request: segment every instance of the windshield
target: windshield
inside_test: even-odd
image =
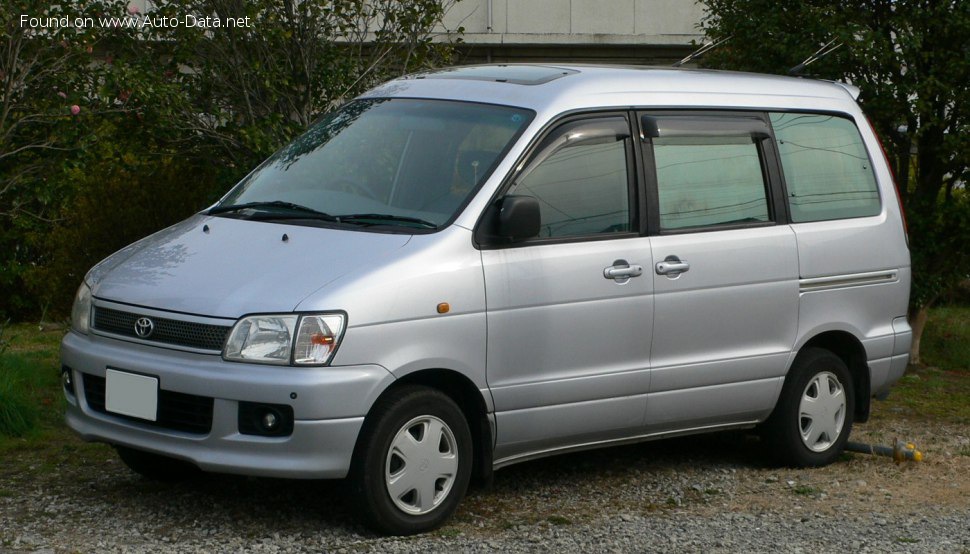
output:
[[[353,102],[328,116],[270,158],[242,182],[210,213],[263,220],[280,219],[298,223],[308,221],[384,228],[435,229],[448,222],[493,169],[504,152],[532,118],[532,111],[517,108],[450,101],[414,99],[378,99]]]

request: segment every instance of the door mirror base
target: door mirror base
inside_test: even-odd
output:
[[[531,196],[508,195],[502,199],[498,212],[497,235],[513,242],[517,242],[538,236],[541,224],[540,208],[538,200]]]
[[[477,241],[484,246],[492,246],[509,244],[524,241],[538,236],[541,226],[541,219],[539,203],[535,196],[507,195],[498,201],[489,208],[484,224],[480,228]]]

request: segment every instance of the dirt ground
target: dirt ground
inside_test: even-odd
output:
[[[815,550],[945,552],[970,553],[970,423],[933,421],[886,404],[878,404],[869,423],[854,427],[852,440],[890,445],[894,437],[915,443],[925,454],[924,462],[895,464],[891,459],[848,453],[829,467],[805,470],[775,467],[757,437],[741,432],[694,436],[570,454],[520,464],[498,471],[491,489],[472,489],[449,525],[427,535],[400,540],[377,537],[359,525],[350,510],[346,490],[339,483],[292,481],[211,475],[192,483],[155,483],[140,478],[125,468],[107,446],[85,444],[68,434],[59,442],[6,453],[0,468],[0,552],[170,552],[255,551],[279,552],[358,551],[624,551],[635,550],[712,551],[773,551],[785,536],[782,551]]]
[[[659,511],[687,511],[699,515],[728,511],[741,513],[784,512],[811,514],[913,514],[925,511],[967,510],[970,506],[970,425],[936,422],[902,416],[877,406],[871,422],[854,426],[851,441],[891,445],[894,438],[915,444],[925,457],[922,462],[896,463],[890,458],[846,452],[840,461],[825,468],[807,469],[780,468],[773,465],[759,440],[745,433],[725,433],[668,440],[562,456],[512,467],[498,472],[494,491],[474,495],[464,510],[500,512],[505,520],[531,520],[564,517],[578,520],[605,511],[646,514]],[[544,501],[542,490],[562,487],[580,489],[567,505]],[[498,509],[486,509],[485,505],[494,505],[504,492],[514,500]],[[513,492],[533,487],[534,501],[525,501]],[[633,494],[622,494],[623,487],[635,489]],[[598,491],[615,491],[604,498]]]

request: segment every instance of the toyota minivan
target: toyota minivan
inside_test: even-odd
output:
[[[194,470],[302,479],[348,479],[364,521],[383,533],[406,534],[433,529],[452,515],[472,479],[488,479],[495,468],[563,452],[719,430],[757,428],[783,464],[801,467],[826,465],[839,457],[854,422],[866,422],[872,397],[883,395],[906,368],[912,333],[906,319],[911,267],[904,218],[885,156],[849,85],[805,79],[701,70],[537,65],[484,65],[430,71],[393,80],[342,106],[256,168],[216,204],[105,259],[89,271],[78,291],[62,354],[67,423],[85,439],[112,444],[129,467],[148,477],[173,479]]]

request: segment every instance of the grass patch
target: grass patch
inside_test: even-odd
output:
[[[18,359],[16,363],[4,356],[0,361],[0,435],[12,438],[18,438],[24,436],[35,428],[37,417],[37,408],[30,397],[28,388],[24,383],[23,361]]]
[[[935,308],[931,310],[929,319],[922,338],[921,356],[927,365],[963,373],[970,374],[970,306],[961,306],[955,305]]]
[[[929,368],[925,368],[906,375],[892,387],[888,402],[874,402],[874,417],[898,417],[902,414],[910,418],[930,419],[960,423],[970,423],[970,403],[965,399],[970,398],[970,373]]]
[[[20,445],[24,438],[37,440],[46,431],[60,428],[63,415],[63,400],[61,391],[58,355],[58,345],[64,330],[41,330],[35,325],[13,325],[5,328],[0,339],[0,439],[0,451],[6,450],[13,444]]]
[[[921,356],[927,367],[911,370],[894,385],[886,402],[874,402],[872,415],[877,418],[905,416],[909,418],[928,419],[958,423],[970,423],[970,403],[965,400],[970,397],[970,306],[945,306],[932,309],[922,339]]]
[[[574,522],[568,518],[558,515],[552,515],[547,518],[547,521],[553,525],[559,526],[566,525],[570,525]]]
[[[800,485],[793,487],[793,491],[795,495],[809,496],[814,495],[822,491],[818,488],[806,485]]]

